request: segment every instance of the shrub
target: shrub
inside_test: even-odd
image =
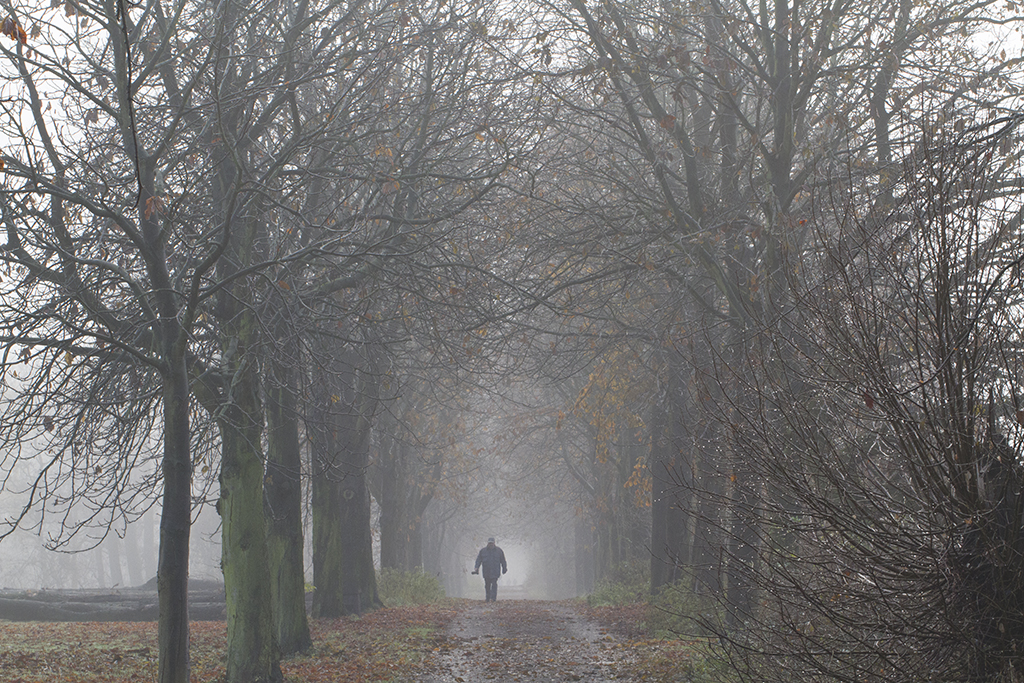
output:
[[[649,562],[638,560],[633,560],[616,566],[607,576],[598,581],[593,592],[587,596],[587,602],[591,607],[602,606],[614,606],[647,602],[650,586],[650,569]]]
[[[386,568],[380,570],[378,574],[378,591],[383,604],[390,606],[398,606],[420,604],[430,604],[442,601],[447,596],[438,578],[421,570],[411,571],[405,571]]]
[[[692,590],[692,579],[684,578],[661,588],[650,602],[648,624],[652,632],[659,637],[701,637],[711,635],[708,625],[719,623],[722,617],[721,607],[717,598],[713,595],[697,593]]]

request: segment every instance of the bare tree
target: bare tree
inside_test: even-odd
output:
[[[791,256],[808,248],[809,225],[821,202],[830,203],[836,179],[871,191],[870,201],[884,207],[899,198],[894,171],[922,128],[894,111],[924,112],[924,98],[953,114],[980,98],[996,111],[1009,104],[1012,91],[1001,78],[1018,64],[997,52],[977,55],[969,38],[976,27],[1003,21],[993,4],[827,3],[807,5],[781,1],[757,5],[748,3],[545,3],[545,24],[538,27],[535,71],[561,105],[554,123],[574,145],[563,145],[557,161],[559,182],[547,199],[589,256],[581,265],[616,275],[632,268],[658,317],[651,316],[634,339],[646,342],[663,404],[652,414],[655,532],[654,589],[686,573],[698,589],[726,593],[730,626],[738,631],[756,611],[754,587],[747,583],[765,533],[759,511],[768,504],[786,507],[749,467],[732,425],[701,417],[703,403],[728,395],[741,413],[757,409],[743,403],[755,380],[735,373],[776,334],[789,338],[795,333],[763,322],[799,305],[790,287]],[[629,322],[610,304],[586,310],[628,323],[613,333],[626,335]],[[730,369],[709,382],[701,379],[708,362]],[[775,356],[761,360],[781,374],[790,358]]]
[[[1017,681],[1022,664],[1018,648],[1024,581],[1019,520],[1024,508],[1018,380],[1021,368],[1019,273],[1021,260],[1018,117],[985,123],[926,130],[894,187],[895,203],[883,211],[853,197],[815,218],[813,248],[794,261],[792,284],[803,305],[790,313],[765,320],[766,327],[791,333],[766,335],[766,345],[753,350],[742,371],[720,365],[709,381],[723,383],[722,373],[743,372],[745,400],[722,396],[714,414],[769,495],[749,514],[759,521],[758,560],[745,576],[763,606],[749,613],[748,631],[726,635],[725,646],[748,680]],[[782,371],[762,361],[772,357],[794,359]]]

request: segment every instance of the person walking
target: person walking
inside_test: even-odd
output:
[[[490,537],[486,546],[479,551],[472,574],[479,574],[482,566],[485,585],[486,602],[496,601],[497,589],[497,581],[500,575],[507,572],[506,560],[502,549],[495,544],[495,537]]]

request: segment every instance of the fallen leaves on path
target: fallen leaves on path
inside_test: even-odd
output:
[[[458,612],[454,606],[411,606],[378,610],[358,618],[347,618],[312,621],[311,628],[314,645],[309,653],[291,658],[281,664],[287,681],[302,683],[338,682],[343,683],[366,683],[378,681],[409,681],[424,667],[430,658],[445,646],[445,628]]]
[[[7,683],[148,683],[157,679],[157,624],[152,622],[0,622],[0,681]],[[309,653],[284,660],[282,670],[288,683],[364,683],[411,680],[443,639],[444,632],[456,609],[451,606],[413,606],[375,611],[364,616],[310,621],[315,645]],[[224,622],[195,622],[191,624],[192,682],[207,682],[223,679],[226,630]]]
[[[594,683],[628,678],[632,653],[614,637],[601,629],[572,602],[500,601],[495,604],[468,604],[451,624],[449,647],[434,660],[431,676],[419,680],[425,683],[464,683],[493,680],[526,683],[558,683],[583,680]]]
[[[656,683],[701,680],[708,663],[705,645],[696,641],[670,641],[655,639],[645,632],[641,607],[587,609],[579,603],[500,602],[493,606],[466,600],[437,605],[382,609],[359,617],[310,621],[314,644],[310,652],[286,659],[281,665],[287,683],[375,683],[379,682],[476,683],[493,680],[543,683],[550,681],[641,681]],[[0,622],[0,680],[9,683],[150,683],[157,679],[157,624],[149,622],[51,623],[35,622]],[[191,627],[192,681],[207,683],[223,679],[226,634],[224,622],[194,622]]]

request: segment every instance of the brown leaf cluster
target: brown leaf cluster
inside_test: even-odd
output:
[[[0,33],[9,37],[13,40],[17,41],[23,44],[27,44],[27,35],[25,31],[13,17],[6,17],[0,25]]]

